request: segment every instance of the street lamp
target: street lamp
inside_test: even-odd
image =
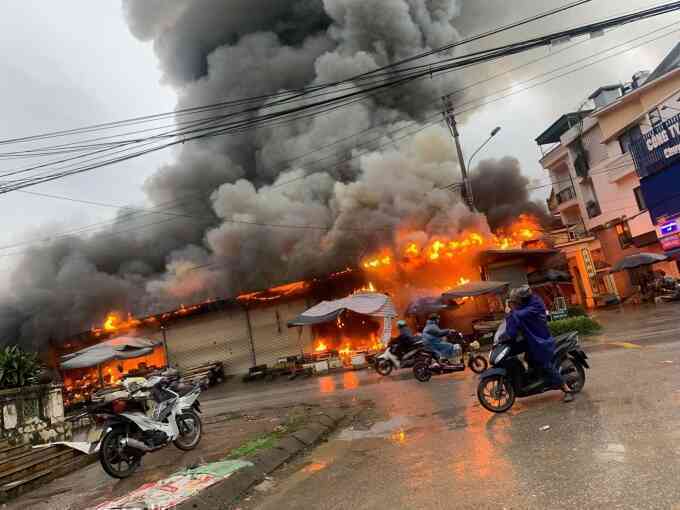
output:
[[[471,170],[471,165],[474,158],[501,130],[501,126],[497,126],[491,131],[490,135],[486,141],[475,151],[469,159],[467,167],[468,171]]]

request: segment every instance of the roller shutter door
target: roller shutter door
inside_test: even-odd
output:
[[[246,373],[251,365],[251,349],[245,312],[240,310],[214,312],[197,318],[189,318],[174,324],[167,329],[166,338],[170,360],[174,364],[181,368],[187,368],[215,361],[221,361],[225,363],[225,371],[229,374],[237,374]]]
[[[266,364],[270,366],[274,365],[279,358],[301,354],[302,349],[307,353],[311,344],[309,327],[304,328],[302,338],[300,338],[298,328],[287,328],[287,322],[296,317],[308,308],[305,299],[266,307],[249,310],[250,319],[257,363],[259,365]]]

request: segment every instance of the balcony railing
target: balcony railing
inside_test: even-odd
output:
[[[560,245],[574,242],[591,237],[591,234],[587,231],[583,225],[574,225],[551,232],[551,236],[553,241],[556,245]]]
[[[576,199],[576,194],[574,188],[570,186],[570,187],[563,190],[556,194],[557,203],[560,205],[566,202]]]

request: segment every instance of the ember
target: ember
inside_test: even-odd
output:
[[[256,301],[265,302],[279,299],[284,297],[303,293],[309,289],[311,283],[304,281],[300,281],[272,288],[265,291],[255,292],[240,295],[237,299],[242,302]],[[333,276],[340,275],[351,271],[347,270],[333,275]]]

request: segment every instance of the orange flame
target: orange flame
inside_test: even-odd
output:
[[[484,234],[480,232],[466,232],[455,238],[435,238],[422,245],[410,241],[399,255],[389,250],[384,250],[379,254],[366,259],[362,264],[365,269],[372,271],[395,267],[395,263],[401,262],[409,267],[417,267],[429,263],[441,263],[469,253],[487,249],[494,249],[507,250],[522,247],[526,242],[535,240],[540,237],[541,230],[537,219],[529,215],[520,215],[513,224],[490,234]]]
[[[328,350],[328,348],[326,344],[322,341],[319,341],[319,342],[315,348],[315,352],[324,352]]]

